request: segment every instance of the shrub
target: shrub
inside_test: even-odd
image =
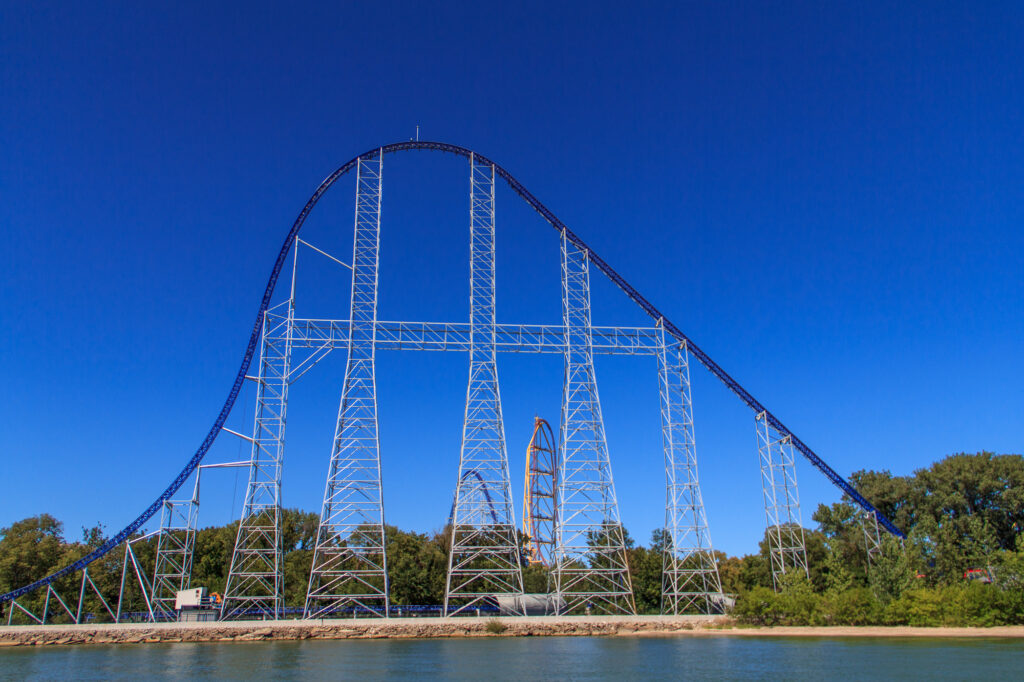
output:
[[[781,588],[777,600],[781,624],[794,626],[811,625],[818,623],[821,610],[821,597],[813,591],[812,585],[802,571],[793,570],[780,577]]]
[[[944,609],[943,624],[950,626],[965,626],[988,627],[1005,624],[1007,620],[1002,612],[1002,592],[994,586],[980,583],[970,583],[962,585],[949,586],[942,589]]]
[[[778,624],[777,596],[773,590],[761,586],[757,586],[747,592],[739,594],[732,614],[740,621],[749,624],[766,626]]]
[[[900,597],[889,603],[885,610],[884,618],[887,623],[893,625],[928,626],[939,626],[943,624],[943,598],[941,590],[918,588],[905,591]]]
[[[833,625],[851,625],[855,626],[876,624],[882,621],[882,606],[869,588],[859,587],[831,593],[825,596],[820,607],[820,619],[824,624]]]
[[[507,627],[504,623],[496,619],[489,619],[486,623],[485,628],[488,633],[495,634],[500,634],[506,631]]]
[[[739,595],[733,614],[741,622],[763,626],[786,625],[796,626],[816,624],[819,620],[821,597],[814,593],[806,577],[801,573],[794,573],[783,577],[782,591],[776,593],[768,588],[759,586]]]

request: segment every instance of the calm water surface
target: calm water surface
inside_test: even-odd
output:
[[[40,649],[0,649],[0,680],[130,680],[204,678],[254,681],[268,679],[386,679],[429,677],[458,680],[730,679],[809,679],[866,680],[891,679],[968,680],[1024,679],[1024,642],[1017,640],[939,640],[756,638],[703,637],[599,638],[521,638],[433,640],[375,640],[238,643],[182,643],[135,646],[88,646]]]

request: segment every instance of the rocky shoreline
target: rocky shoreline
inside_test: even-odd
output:
[[[18,626],[0,627],[0,647],[197,642],[230,642],[407,638],[566,636],[681,636],[878,637],[983,637],[1024,638],[1024,626],[978,628],[875,627],[776,627],[762,628],[738,627],[731,618],[720,616],[583,616],[579,617],[439,618],[407,618],[340,620],[306,620],[218,623],[192,623]]]
[[[193,623],[18,626],[0,627],[0,647],[96,644],[122,644],[280,640],[402,638],[489,637],[500,636],[605,636],[635,634],[673,634],[702,628],[726,626],[732,622],[729,618],[702,616],[612,616],[604,617],[584,617],[427,618],[353,619]]]

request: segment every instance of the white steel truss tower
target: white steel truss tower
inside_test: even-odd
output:
[[[773,583],[776,590],[780,589],[780,577],[791,569],[799,570],[808,575],[804,530],[802,526],[797,485],[794,453],[791,435],[781,436],[768,422],[763,411],[755,417],[763,495],[767,525],[767,535]]]
[[[659,323],[661,347],[658,352],[660,402],[666,477],[666,542],[663,559],[662,612],[676,615],[695,610],[704,613],[720,611],[722,607],[722,592],[717,563],[713,551],[699,483],[693,425],[688,355],[685,343],[667,344],[664,330]]]
[[[382,152],[358,159],[350,326],[347,364],[304,613],[307,619],[347,613],[385,616],[389,613],[375,372],[380,216],[382,185]]]
[[[593,363],[588,254],[569,241],[563,230],[561,237],[563,314],[565,339],[563,392],[560,432],[561,469],[558,483],[557,540],[555,552],[555,590],[560,613],[596,612],[635,614],[635,605],[611,469]]]
[[[257,389],[257,401],[247,490],[221,609],[221,619],[245,618],[276,619],[281,617],[284,606],[283,583],[283,558],[281,528],[281,482],[291,355],[291,333],[294,317],[294,297],[266,311],[264,318]]]
[[[452,536],[446,587],[444,612],[447,617],[486,604],[492,604],[498,595],[511,595],[516,610],[522,612],[523,585],[518,535],[515,525],[496,361],[495,334],[495,226],[494,166],[490,164],[479,164],[474,154],[470,157],[470,363],[459,470],[452,517]]]
[[[155,613],[159,613],[174,620],[177,591],[188,589],[190,584],[193,552],[198,508],[194,500],[182,501],[164,501],[157,543],[153,583],[152,605]]]
[[[866,559],[869,571],[875,559],[882,552],[882,540],[877,517],[874,514],[862,511],[859,515],[865,541]]]

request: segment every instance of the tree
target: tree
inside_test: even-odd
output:
[[[971,551],[987,554],[997,549],[1008,550],[1014,549],[1020,530],[1024,525],[1024,457],[1017,455],[995,455],[989,451],[973,454],[962,453],[950,456],[925,469],[915,472],[913,504],[920,514],[926,514],[936,521],[938,527],[953,527],[962,531],[967,544],[977,544],[977,548],[965,550],[965,555]],[[977,519],[979,523],[972,525],[962,523],[966,519]]]
[[[553,581],[553,577],[549,568],[541,564],[531,564],[523,567],[524,592],[528,594],[542,594],[551,592]]]
[[[855,587],[855,578],[843,560],[839,552],[830,548],[826,555],[821,567],[821,572],[824,592],[828,594],[841,594]]]
[[[0,529],[0,592],[6,592],[20,587],[51,573],[58,568],[65,553],[62,524],[49,514],[42,514],[13,523],[10,527]],[[31,609],[41,609],[44,596],[37,590],[35,594],[27,595],[21,602]]]
[[[630,548],[626,551],[637,612],[641,614],[657,614],[661,609],[663,571],[665,558],[664,552],[668,544],[667,533],[662,529],[656,529],[652,534],[651,548],[637,546],[629,539]]]
[[[1024,525],[1024,457],[1017,455],[995,455],[989,451],[973,454],[962,453],[949,456],[906,477],[897,477],[888,472],[858,471],[851,477],[859,492],[908,535],[910,556],[914,568],[927,575],[933,585],[960,581],[966,570],[991,564],[1001,551],[1012,551]],[[858,510],[847,501],[829,506],[820,505],[813,518],[820,524],[829,545],[841,554],[857,578],[858,567],[867,566]]]
[[[443,603],[444,597],[447,567],[446,537],[443,532],[430,537],[424,534],[403,531],[393,526],[385,526],[385,533],[389,584],[392,604],[401,606],[408,605],[426,605]]]
[[[867,551],[861,513],[855,506],[847,502],[840,502],[829,505],[820,504],[812,517],[818,524],[828,551],[849,572],[855,585],[866,586],[868,565]]]
[[[195,538],[191,584],[195,587],[205,587],[211,592],[224,593],[230,564],[238,529],[238,521],[223,526],[203,528],[197,531]]]
[[[283,550],[286,554],[298,550],[314,550],[319,526],[319,515],[312,512],[305,512],[299,509],[291,508],[282,510],[282,542]]]
[[[870,572],[870,586],[875,596],[882,604],[886,604],[900,597],[904,592],[913,586],[915,574],[910,565],[908,558],[900,541],[891,535],[883,536],[880,551],[874,558]]]
[[[55,567],[63,554],[63,525],[49,514],[42,514],[16,522],[9,527],[0,530],[0,588],[5,592],[31,582],[48,573],[50,569]]]

